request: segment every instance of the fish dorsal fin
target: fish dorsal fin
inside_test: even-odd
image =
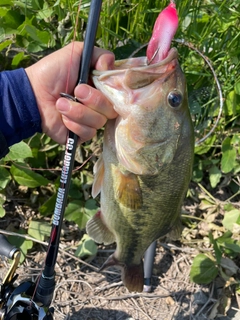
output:
[[[134,174],[130,172],[126,172],[124,173],[118,169],[116,171],[116,197],[119,202],[124,206],[133,210],[136,210],[142,207],[142,194],[138,179],[138,177]]]
[[[115,242],[115,238],[113,234],[108,228],[104,222],[102,218],[102,215],[101,211],[99,211],[87,222],[86,229],[86,230],[88,234],[92,239],[98,243],[103,243],[106,245],[110,244]]]
[[[92,197],[94,198],[100,193],[103,180],[104,172],[104,164],[103,160],[102,155],[101,155],[97,162],[95,164],[93,170],[94,175],[94,179],[92,187]]]
[[[131,89],[136,89],[144,87],[150,84],[154,81],[159,78],[159,74],[157,73],[149,72],[141,70],[135,70],[129,69],[126,73],[124,80],[125,85],[129,87]]]

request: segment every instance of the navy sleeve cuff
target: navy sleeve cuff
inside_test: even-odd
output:
[[[11,71],[5,71],[0,73],[0,130],[7,143],[8,147],[22,140],[31,136],[37,132],[42,132],[41,127],[41,120],[36,101],[33,91],[25,70],[23,68]]]

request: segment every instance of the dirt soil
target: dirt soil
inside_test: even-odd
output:
[[[99,268],[113,249],[100,249],[97,255],[90,265],[81,262],[74,256],[61,252],[57,262],[56,271],[56,287],[52,305],[55,310],[54,318],[58,320],[75,320],[79,319],[94,320],[135,320],[139,319],[178,320],[197,320],[210,319],[209,315],[217,301],[216,292],[218,284],[214,283],[209,286],[200,286],[190,282],[189,275],[192,259],[197,252],[193,249],[172,244],[163,244],[165,248],[158,242],[154,264],[152,280],[152,292],[129,293],[122,283],[119,270],[111,269],[101,273],[96,272],[95,268]],[[16,284],[28,280],[35,281],[41,270],[41,266],[45,256],[45,247],[38,247],[36,251],[32,251],[24,263],[17,270],[19,277]],[[240,314],[236,304],[233,300],[227,316],[219,315],[213,319],[225,320],[239,319]],[[8,266],[7,260],[1,260],[0,278],[3,278]]]
[[[155,320],[202,320],[206,319],[231,320],[240,319],[239,301],[237,301],[234,292],[228,292],[228,300],[223,293],[224,285],[220,278],[207,286],[202,286],[192,283],[189,276],[191,266],[194,256],[199,253],[197,246],[190,246],[181,242],[158,241],[153,269],[151,292],[131,293],[123,286],[119,270],[113,268],[103,272],[97,271],[110,254],[114,252],[114,246],[103,247],[99,246],[98,254],[90,262],[83,261],[74,256],[74,248],[80,240],[82,234],[75,225],[67,222],[64,227],[56,269],[56,286],[52,305],[54,309],[54,319],[59,320],[128,320]],[[15,284],[28,280],[35,281],[41,271],[47,247],[42,244],[35,244],[33,249],[29,251],[26,260],[17,270],[19,276]],[[12,207],[8,204],[7,214],[0,222],[0,229],[5,229],[10,224],[19,224],[23,225],[36,213],[23,206],[16,205]],[[4,277],[9,266],[7,259],[0,258],[0,282]],[[229,304],[228,308],[221,308],[221,304]],[[191,204],[192,211],[197,210]]]

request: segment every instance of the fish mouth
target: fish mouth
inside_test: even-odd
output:
[[[167,67],[173,60],[177,60],[178,58],[178,53],[177,49],[173,47],[173,48],[170,49],[166,58],[156,63],[148,64],[148,61],[146,56],[142,57],[123,59],[125,60],[119,60],[115,61],[115,65],[114,63],[115,69],[113,70],[109,70],[103,71],[93,70],[92,75],[95,76],[99,77],[99,80],[103,80],[106,77],[111,76],[117,74],[122,71],[123,73],[127,69],[131,69],[136,71],[145,70],[151,70],[156,68],[157,67],[165,66]]]

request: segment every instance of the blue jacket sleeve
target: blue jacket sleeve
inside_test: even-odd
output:
[[[17,70],[0,72],[0,158],[6,155],[8,147],[22,140],[31,136],[37,132],[41,132],[41,120],[36,101],[33,91],[25,70],[22,68]]]

